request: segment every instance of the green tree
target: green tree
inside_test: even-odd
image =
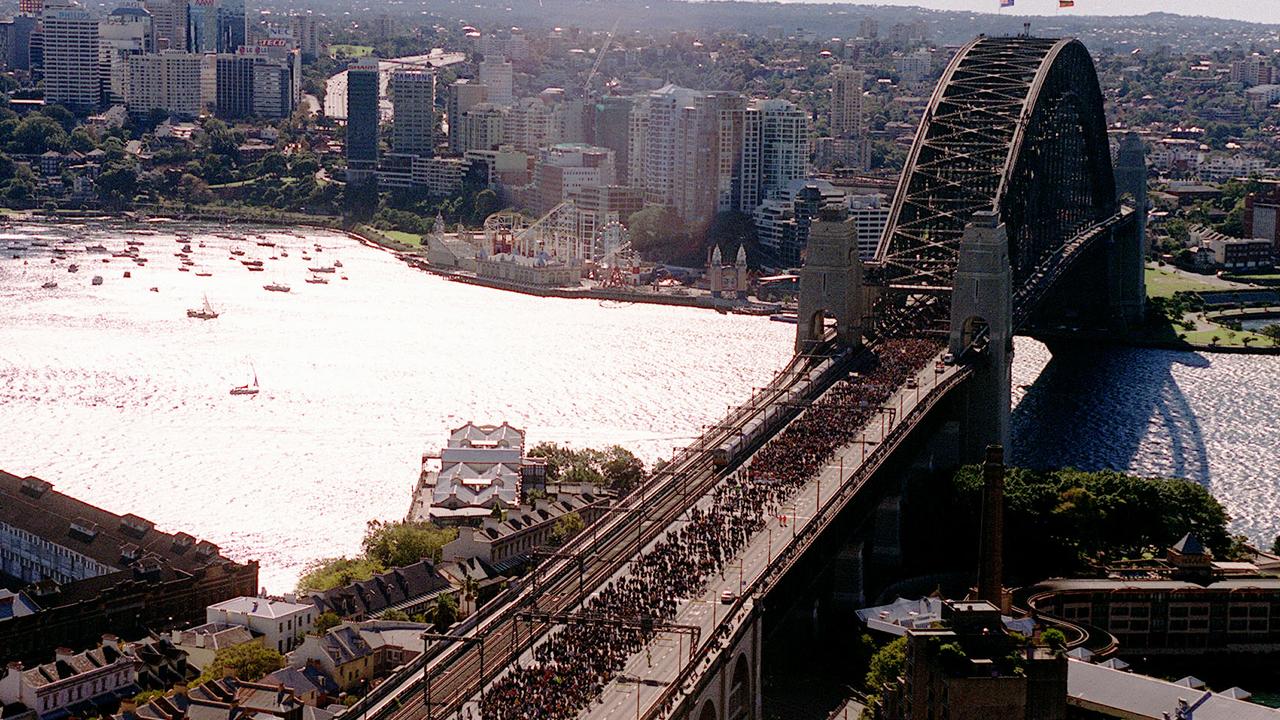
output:
[[[630,451],[617,444],[606,448],[600,470],[609,489],[621,495],[626,493],[638,486],[647,476],[643,462]]]
[[[873,694],[878,694],[898,680],[904,670],[906,658],[906,637],[899,637],[880,648],[871,658],[865,681],[866,691]]]
[[[178,187],[178,196],[187,202],[195,204],[207,204],[213,201],[213,194],[205,181],[190,173],[183,173],[179,180]]]
[[[366,580],[386,569],[381,563],[362,557],[357,558],[340,557],[313,560],[305,567],[297,585],[297,593],[302,594],[321,592],[362,580]]]
[[[1270,340],[1273,345],[1280,346],[1280,324],[1269,324],[1260,329],[1259,333]]]
[[[1065,649],[1067,640],[1065,634],[1060,630],[1056,628],[1048,628],[1041,635],[1041,639],[1045,645],[1054,650],[1059,651]]]
[[[409,565],[425,559],[438,560],[443,546],[457,537],[457,528],[440,528],[428,522],[387,522],[374,520],[368,523],[362,546],[365,557],[387,568]]]
[[[71,149],[81,152],[89,152],[97,148],[97,144],[94,139],[84,127],[79,127],[74,129],[69,138],[69,145]]]
[[[52,150],[62,151],[66,149],[68,142],[68,134],[58,122],[44,115],[33,113],[19,122],[15,130],[8,149],[10,153],[36,155]]]
[[[386,611],[381,615],[381,619],[392,621],[408,621],[409,617],[406,613],[400,610],[393,610],[395,609]]]
[[[487,218],[499,209],[499,200],[497,194],[491,189],[485,188],[474,195],[473,201],[472,220],[472,225],[480,225]]]
[[[213,659],[194,683],[198,684],[223,677],[229,672],[237,679],[247,681],[254,681],[284,666],[285,658],[276,650],[253,642],[218,649]]]
[[[322,634],[342,623],[341,617],[332,611],[325,611],[317,616],[313,624],[313,631],[317,634]]]
[[[263,174],[277,176],[277,177],[284,176],[288,171],[288,161],[283,155],[277,152],[273,152],[264,156],[260,162],[260,172]]]
[[[136,168],[130,164],[113,164],[107,166],[98,177],[95,184],[103,203],[111,207],[124,207],[131,203],[138,191],[138,176]]]
[[[438,596],[432,608],[432,621],[438,631],[442,631],[458,621],[458,604],[452,594],[445,593]]]
[[[578,512],[573,511],[563,515],[558,519],[552,529],[551,538],[554,544],[558,545],[562,544],[585,528],[585,523]]]

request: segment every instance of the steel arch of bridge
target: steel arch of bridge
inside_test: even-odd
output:
[[[884,334],[944,331],[949,320],[950,297],[964,227],[976,211],[997,211],[1007,227],[1014,289],[1034,278],[1038,267],[1079,233],[1117,213],[1117,203],[1101,93],[1092,60],[1080,41],[1021,37],[977,38],[954,57],[933,95],[909,155],[877,253],[878,282],[885,288],[876,304],[877,321]]]

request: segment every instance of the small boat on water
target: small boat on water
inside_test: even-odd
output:
[[[304,281],[311,284],[327,284],[329,281],[325,278],[317,275],[313,275]]]
[[[95,275],[91,280],[91,284],[94,286],[98,286],[102,285],[104,281],[103,277],[99,275]]]
[[[56,289],[58,286],[58,282],[50,280],[42,284],[42,289]]]
[[[180,266],[178,269],[179,272],[190,272],[190,268],[186,266]]]
[[[231,255],[236,256],[241,256],[245,255],[245,249],[237,247],[233,247],[230,251]]]
[[[136,247],[145,246],[145,242],[138,240],[130,240],[126,241],[126,245],[132,247]]]
[[[287,293],[291,291],[290,286],[278,282],[274,282],[263,286],[266,291],[277,292]]]
[[[124,276],[122,277],[127,279],[132,277],[131,272],[132,271],[124,271],[123,275]]]
[[[202,307],[197,309],[187,309],[187,316],[190,318],[205,320],[211,320],[219,317],[219,313],[213,309],[206,295],[204,298],[204,303]]]
[[[244,265],[248,267],[260,267],[264,264],[262,260],[258,259],[242,259],[241,262]]]
[[[263,240],[265,241],[260,241],[256,243],[258,246],[265,247],[274,247],[275,243],[274,242]]]
[[[188,244],[184,244],[181,249],[181,252],[186,253],[191,253],[192,249],[189,243]]]
[[[312,260],[312,256],[303,253],[302,258],[303,260],[308,261]]]
[[[96,244],[85,247],[86,252],[95,253],[104,253],[108,252],[106,247],[100,244]]]
[[[335,260],[333,264],[335,268],[339,268],[343,267],[343,263],[339,260]]]
[[[194,274],[198,277],[208,277],[212,276],[212,273],[206,269],[201,268],[197,270]]]
[[[256,368],[253,372],[253,383],[234,387],[230,390],[230,394],[234,396],[251,396],[259,394],[259,387],[258,380],[256,376]]]
[[[331,274],[335,272],[335,267],[329,266],[331,267],[312,267],[307,269],[313,273],[327,273]]]
[[[68,273],[76,273],[80,270],[78,264],[73,263],[68,266]]]
[[[149,289],[149,291],[155,293],[159,293],[159,288],[154,286]]]
[[[41,240],[37,240],[30,243],[32,247],[49,247],[49,243]]]

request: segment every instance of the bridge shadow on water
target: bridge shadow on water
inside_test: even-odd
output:
[[[1179,366],[1206,368],[1210,361],[1196,353],[1089,345],[1073,349],[1055,345],[1056,352],[1032,385],[1015,388],[1015,397],[1025,390],[1012,415],[1012,464],[1041,469],[1072,467],[1085,470],[1113,469],[1145,475],[1171,476],[1191,479],[1211,489],[1210,467],[1202,429],[1172,370]],[[1048,351],[1037,346],[1032,353]]]

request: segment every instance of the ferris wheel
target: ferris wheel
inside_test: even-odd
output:
[[[594,241],[593,254],[598,264],[603,267],[617,268],[632,264],[634,253],[631,246],[628,229],[618,221],[611,221],[603,226],[597,233]]]

